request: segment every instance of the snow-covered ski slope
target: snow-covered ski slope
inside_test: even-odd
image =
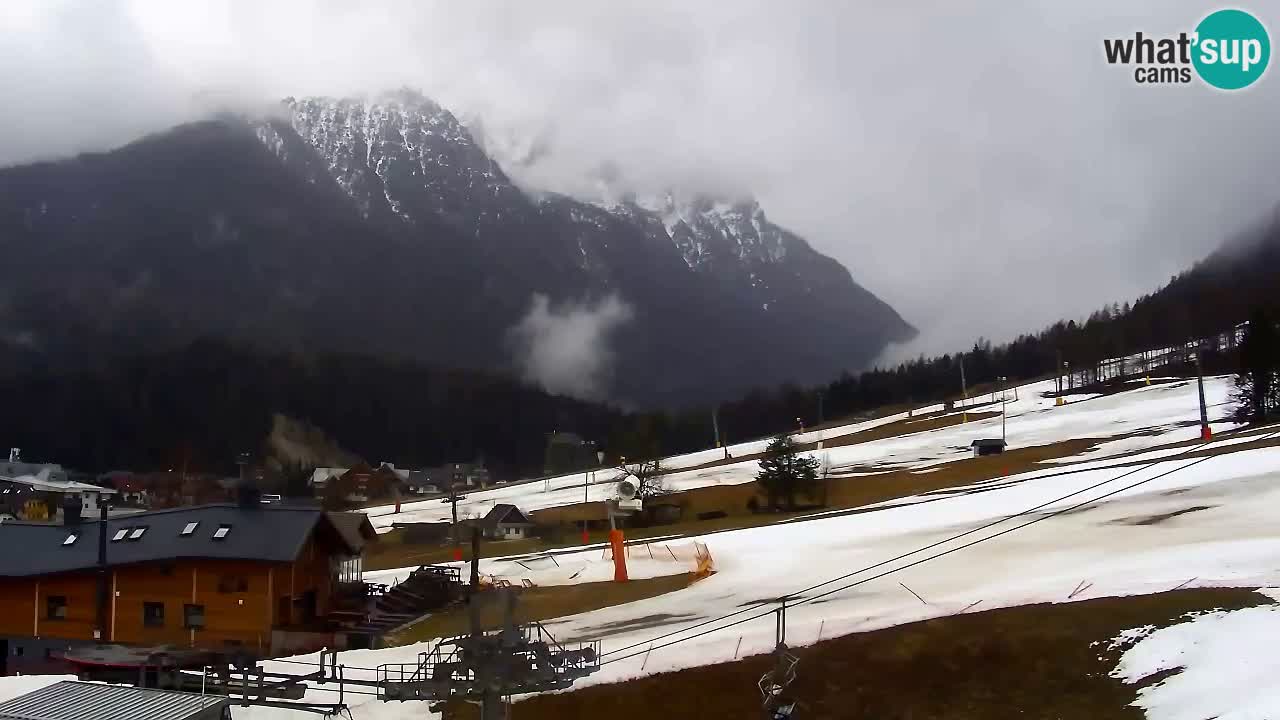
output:
[[[1180,586],[1266,586],[1280,584],[1280,526],[1273,518],[1280,501],[1280,447],[1241,448],[1242,439],[1226,435],[1207,447],[1229,451],[1212,457],[1189,456],[1203,447],[1157,447],[1198,436],[1195,383],[1170,383],[1092,399],[1072,398],[1074,403],[1058,409],[1031,388],[1020,388],[1018,402],[1009,404],[1008,437],[1013,446],[1078,437],[1109,438],[1141,431],[1151,434],[1106,442],[1077,461],[993,479],[963,489],[900,499],[854,513],[828,512],[809,519],[688,538],[651,541],[652,548],[705,542],[715,559],[717,573],[678,592],[551,621],[546,626],[562,641],[601,639],[606,665],[584,683],[601,683],[724,661],[772,649],[774,624],[767,605],[756,611],[751,604],[798,593],[788,610],[788,643],[801,648],[820,639],[943,615],[1024,604],[1165,591]],[[999,435],[999,418],[831,450],[832,465],[850,472],[885,466],[921,468],[963,456],[972,437]],[[541,584],[598,580],[608,566],[599,547],[559,552],[551,566],[541,559],[523,570],[510,560],[486,560],[483,570],[515,578],[526,572]],[[431,643],[341,653],[348,676],[375,676],[369,669],[384,663],[413,662]],[[422,703],[384,704],[372,697],[347,695],[354,720],[388,720],[428,716]],[[637,559],[632,548],[633,566],[641,577],[685,571],[680,562]],[[1208,384],[1211,418],[1224,417],[1228,382],[1213,378]],[[236,709],[236,717],[287,720],[287,711],[262,708]],[[1175,703],[1152,703],[1151,718],[1177,718]],[[310,688],[309,698],[333,701],[333,688]],[[746,609],[746,613],[687,632],[680,631]],[[0,679],[0,698],[18,693]],[[1033,508],[1039,509],[990,527],[984,526]],[[846,574],[843,581],[800,592]],[[304,669],[281,661],[279,668]],[[734,465],[713,470],[731,474]]]
[[[1134,433],[1146,434],[1104,443],[1088,457],[1129,452],[1199,436],[1197,391],[1195,381],[1159,383],[1111,396],[1072,395],[1067,406],[1055,407],[1053,398],[1044,397],[1054,386],[1053,380],[1026,385],[1006,392],[1009,402],[990,404],[991,394],[971,398],[976,412],[1007,412],[1005,432],[1011,448],[1044,445],[1077,438],[1107,439]],[[902,468],[921,469],[968,457],[973,439],[1001,437],[1001,418],[997,416],[939,429],[917,432],[816,452],[835,475],[866,473]],[[617,470],[609,469],[593,473],[581,473],[469,492],[459,504],[459,517],[482,517],[497,503],[510,503],[528,511],[612,498]],[[720,485],[735,485],[753,481],[759,465],[754,459],[711,467],[673,472],[664,477],[667,488],[677,491]],[[450,505],[438,499],[404,503],[399,514],[389,505],[367,509],[374,526],[385,533],[397,522],[445,522],[451,518]],[[872,420],[795,435],[800,443],[825,441],[910,419],[905,412]],[[1206,394],[1211,419],[1223,424],[1231,386],[1229,377],[1206,378]],[[724,459],[723,449],[711,449],[664,459],[663,466],[670,469],[691,468]],[[761,453],[769,440],[758,440],[728,447],[731,458]],[[941,404],[916,410],[914,416],[942,411]]]
[[[682,591],[549,622],[546,626],[562,641],[602,638],[607,665],[585,683],[600,683],[725,661],[770,650],[775,639],[771,615],[729,627],[733,621],[768,612],[768,607],[671,637],[672,633],[879,563],[887,564],[802,595],[801,599],[891,570],[904,569],[806,604],[794,603],[788,609],[788,643],[801,647],[826,638],[960,612],[1042,602],[1158,592],[1181,586],[1261,586],[1279,583],[1280,532],[1271,510],[1280,502],[1280,448],[1270,447],[1229,453],[1204,460],[1154,453],[1153,462],[1137,471],[1102,460],[1066,475],[1003,478],[987,492],[960,494],[867,512],[721,533],[704,538],[715,556],[717,573]],[[342,662],[367,668],[384,662],[411,662],[429,643],[400,648],[343,653]],[[422,709],[377,704],[372,702],[352,708],[356,718],[409,718]],[[1031,514],[948,542],[954,536],[1079,490],[1080,494]],[[1083,503],[1079,508],[959,550],[961,545]],[[562,566],[578,567],[601,555],[596,549],[557,557]],[[1144,484],[1097,502],[1089,501],[1143,480]],[[892,558],[941,541],[934,549],[898,560]],[[249,717],[277,717],[265,710],[254,710]],[[907,564],[956,549],[910,568]]]

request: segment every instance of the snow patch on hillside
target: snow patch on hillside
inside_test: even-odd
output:
[[[1153,685],[1140,689],[1136,703],[1153,720],[1202,720],[1207,717],[1222,720],[1260,720],[1280,717],[1280,685],[1274,680],[1280,673],[1280,655],[1275,650],[1275,638],[1280,637],[1280,606],[1270,605],[1232,611],[1214,612],[1153,632],[1124,653],[1112,675],[1130,684],[1136,684],[1161,673],[1175,673]]]

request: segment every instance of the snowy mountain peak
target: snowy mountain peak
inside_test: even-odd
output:
[[[755,198],[745,197],[731,199],[708,194],[697,194],[686,198],[669,191],[662,196],[609,205],[616,208],[632,205],[642,208],[658,217],[689,267],[696,270],[714,263],[733,262],[747,264],[781,262],[786,256],[786,232],[769,222]]]
[[[365,218],[384,214],[411,223],[438,219],[482,240],[486,227],[503,217],[536,215],[551,197],[564,203],[564,196],[543,196],[535,205],[485,150],[495,142],[478,116],[464,124],[438,103],[413,90],[398,90],[368,97],[340,98],[315,97],[283,100],[289,129],[306,145],[298,152],[315,151],[325,162],[322,171],[349,195]],[[778,263],[787,256],[787,233],[768,221],[758,203],[751,197],[728,198],[707,193],[681,194],[671,191],[652,197],[640,197],[619,187],[617,171],[604,162],[597,184],[599,195],[594,203],[585,203],[567,216],[570,221],[600,230],[601,218],[586,208],[590,205],[637,220],[650,238],[657,234],[650,222],[656,218],[669,243],[690,270],[701,271]],[[291,152],[280,125],[268,123],[259,129],[259,138],[283,158]],[[573,264],[584,270],[600,267],[580,239],[566,239],[579,257]],[[521,158],[534,156],[543,151],[538,141],[522,146],[507,137],[501,147],[521,147]]]
[[[385,212],[412,223],[432,217],[460,227],[480,221],[475,209],[484,205],[483,199],[518,193],[498,165],[490,159],[468,131],[446,108],[415,91],[399,90],[365,98],[287,98],[283,103],[289,128],[327,163],[326,173],[351,197],[366,218]],[[281,127],[269,123],[258,132],[265,143],[283,157],[288,154],[288,145],[280,134]]]

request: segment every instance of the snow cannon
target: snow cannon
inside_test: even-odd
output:
[[[628,475],[617,483],[616,489],[618,497],[616,504],[619,514],[625,514],[642,510],[642,500],[638,497],[640,482],[634,475]]]

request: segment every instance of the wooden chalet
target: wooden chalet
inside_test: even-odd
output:
[[[363,504],[380,498],[390,498],[401,487],[401,480],[395,471],[385,465],[375,469],[364,463],[360,463],[337,476],[329,476],[319,491],[320,496],[327,507],[346,507]]]
[[[255,501],[146,512],[105,520],[87,520],[60,525],[0,522],[0,674],[33,671],[74,647],[95,643],[218,649],[239,648],[258,657],[344,645],[326,615],[363,602],[362,553],[364,544],[377,536],[364,514],[326,512],[317,508],[262,504]]]

